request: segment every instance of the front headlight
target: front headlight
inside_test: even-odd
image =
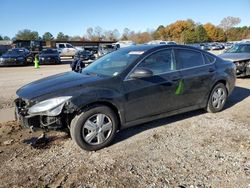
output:
[[[46,100],[40,102],[31,107],[28,111],[29,114],[32,115],[43,115],[52,116],[56,116],[60,114],[63,107],[66,101],[67,101],[72,97],[70,96],[62,96],[64,97],[59,97]]]

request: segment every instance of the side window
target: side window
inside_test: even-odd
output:
[[[246,53],[250,53],[250,45],[246,45],[241,48],[241,52]]]
[[[205,63],[208,64],[214,63],[216,59],[215,57],[205,54],[202,55],[204,55]]]
[[[175,51],[177,64],[179,65],[178,68],[182,69],[195,67],[198,66],[204,65],[204,63],[203,58],[201,53],[196,51],[191,50],[177,49]]]
[[[155,75],[172,71],[176,69],[175,62],[174,64],[173,58],[173,54],[171,49],[167,50],[163,50],[155,53],[151,55],[145,59],[140,63],[138,67],[141,67],[146,68],[152,71],[154,74]]]
[[[73,46],[69,44],[66,44],[66,47],[69,48],[73,48]]]
[[[64,44],[59,44],[59,48],[65,48]]]

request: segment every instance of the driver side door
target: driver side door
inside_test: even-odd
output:
[[[178,106],[178,99],[176,102],[176,96],[175,91],[178,86],[178,82],[180,78],[180,74],[176,69],[176,65],[174,59],[173,50],[170,48],[158,51],[150,55],[140,62],[136,67],[141,68],[147,69],[153,72],[153,76],[142,78],[132,78],[128,76],[126,80],[124,80],[125,106],[125,116],[126,122],[137,120],[148,116],[152,116],[156,115],[173,110],[175,110]]]

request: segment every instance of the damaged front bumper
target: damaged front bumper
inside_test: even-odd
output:
[[[70,123],[72,116],[73,110],[68,108],[64,108],[64,103],[54,108],[47,111],[32,113],[30,113],[30,109],[36,105],[34,102],[26,100],[19,98],[18,97],[15,101],[15,116],[18,121],[20,121],[22,127],[25,128],[29,128],[33,130],[41,129],[50,130],[54,130],[67,128]]]
[[[236,61],[238,62],[234,62],[236,66],[236,73],[237,77],[246,76],[250,75],[250,61]]]

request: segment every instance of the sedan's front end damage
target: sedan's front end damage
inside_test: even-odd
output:
[[[250,44],[244,43],[240,44],[237,44],[235,45],[224,53],[218,56],[225,60],[233,62],[236,66],[236,76],[239,77],[249,76],[250,74]]]
[[[238,77],[245,76],[249,76],[250,74],[250,60],[244,60],[240,61],[235,61],[234,63],[236,66],[236,74]]]
[[[69,101],[71,97],[70,96],[66,96],[64,97],[59,97],[46,100],[40,102],[36,102],[27,100],[21,98],[17,98],[15,101],[16,120],[17,119],[20,121],[22,126],[26,128],[30,128],[33,130],[39,129],[43,129],[47,130],[51,129],[55,130],[56,129],[62,129],[67,128],[72,118],[72,113],[74,110],[71,106]]]

